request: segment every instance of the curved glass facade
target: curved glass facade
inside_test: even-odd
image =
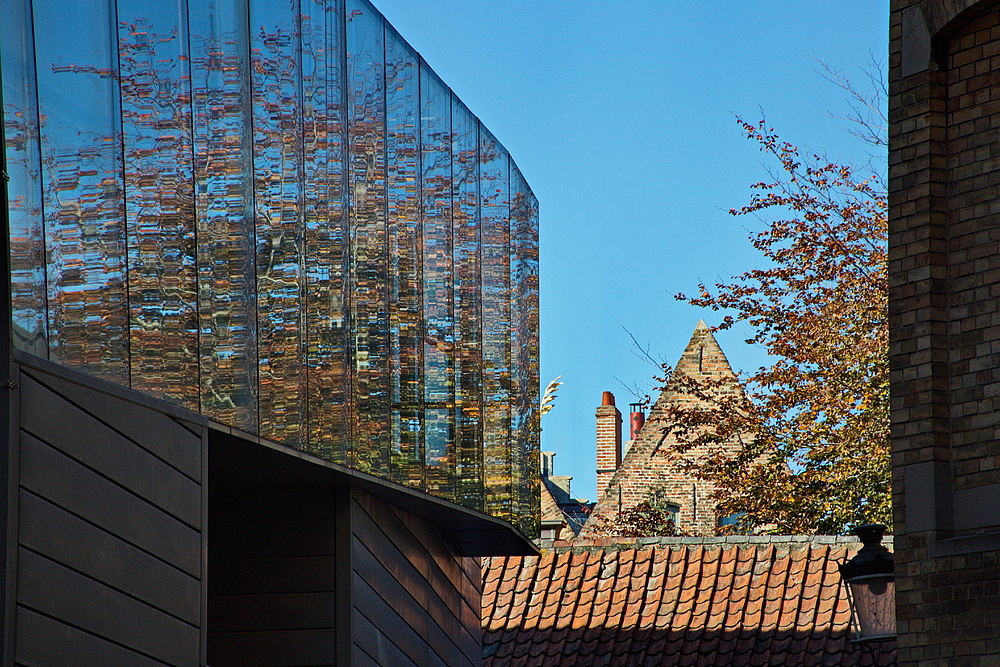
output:
[[[4,123],[9,181],[15,345],[21,349],[196,411],[225,424],[492,513],[534,535],[537,523],[538,377],[538,206],[529,188],[505,149],[366,0],[195,0],[161,3],[138,0],[10,0],[1,28]]]

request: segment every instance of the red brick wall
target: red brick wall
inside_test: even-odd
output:
[[[596,449],[597,487],[599,491],[606,487],[622,462],[622,417],[620,411],[613,405],[600,405],[596,411]]]
[[[714,485],[696,478],[684,469],[684,461],[703,457],[707,453],[698,447],[678,455],[672,447],[677,443],[673,435],[665,433],[666,424],[662,415],[667,404],[692,402],[698,400],[683,392],[668,388],[663,391],[651,410],[648,420],[633,442],[618,471],[606,481],[598,480],[598,504],[580,535],[592,535],[607,522],[612,522],[619,511],[630,508],[648,499],[653,492],[661,493],[663,499],[679,506],[678,526],[681,531],[692,534],[715,535],[718,519],[715,505],[710,497],[714,490]],[[698,378],[733,379],[726,391],[738,391],[735,378],[727,359],[707,326],[700,322],[674,371]]]

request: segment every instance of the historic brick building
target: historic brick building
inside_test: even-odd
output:
[[[892,383],[894,531],[896,543],[899,658],[900,665],[995,665],[1000,654],[1000,409],[1000,49],[1000,3],[993,0],[893,0],[890,30],[890,107],[889,196],[890,234],[890,312]]]
[[[626,453],[622,456],[621,415],[610,392],[605,392],[602,406],[597,408],[597,439],[598,501],[593,513],[582,531],[582,535],[592,535],[601,530],[601,524],[623,509],[628,509],[652,498],[674,511],[676,524],[680,531],[695,534],[714,535],[719,524],[715,504],[711,498],[714,488],[711,483],[697,478],[682,468],[685,461],[704,457],[704,448],[694,448],[681,454],[675,452],[676,435],[669,431],[665,412],[668,406],[700,400],[672,383],[660,395],[650,411],[649,417],[634,438]],[[720,381],[718,392],[740,392],[734,373],[727,359],[708,326],[700,320],[674,371],[674,378],[683,375],[694,379]]]

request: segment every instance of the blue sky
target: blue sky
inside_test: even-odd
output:
[[[635,386],[651,389],[655,368],[637,354],[630,333],[656,357],[675,363],[700,317],[716,325],[720,316],[674,300],[673,293],[693,291],[699,279],[709,282],[741,273],[761,262],[746,238],[756,221],[729,216],[728,210],[748,202],[750,184],[764,179],[770,165],[736,126],[735,113],[755,122],[763,115],[784,139],[843,161],[865,162],[868,149],[845,131],[846,124],[834,117],[847,113],[845,93],[819,76],[817,58],[860,82],[872,57],[884,61],[888,28],[888,0],[696,2],[672,0],[625,0],[615,3],[593,0],[373,0],[376,6],[510,151],[540,201],[541,325],[542,385],[561,373],[563,382],[555,407],[543,420],[542,449],[556,451],[556,473],[572,475],[574,494],[595,500],[594,411],[604,390],[612,390],[626,413]],[[717,338],[735,368],[752,369],[767,360],[761,351],[745,345],[740,332],[721,332]]]

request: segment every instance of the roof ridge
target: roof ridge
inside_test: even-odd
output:
[[[610,551],[668,546],[694,546],[717,547],[736,545],[750,546],[757,545],[786,545],[791,546],[860,544],[860,540],[854,535],[729,535],[725,536],[669,536],[634,538],[611,538],[603,537],[591,539],[581,538],[570,540],[540,540],[540,547],[554,552],[603,550]],[[885,540],[891,542],[892,535],[886,535]]]

